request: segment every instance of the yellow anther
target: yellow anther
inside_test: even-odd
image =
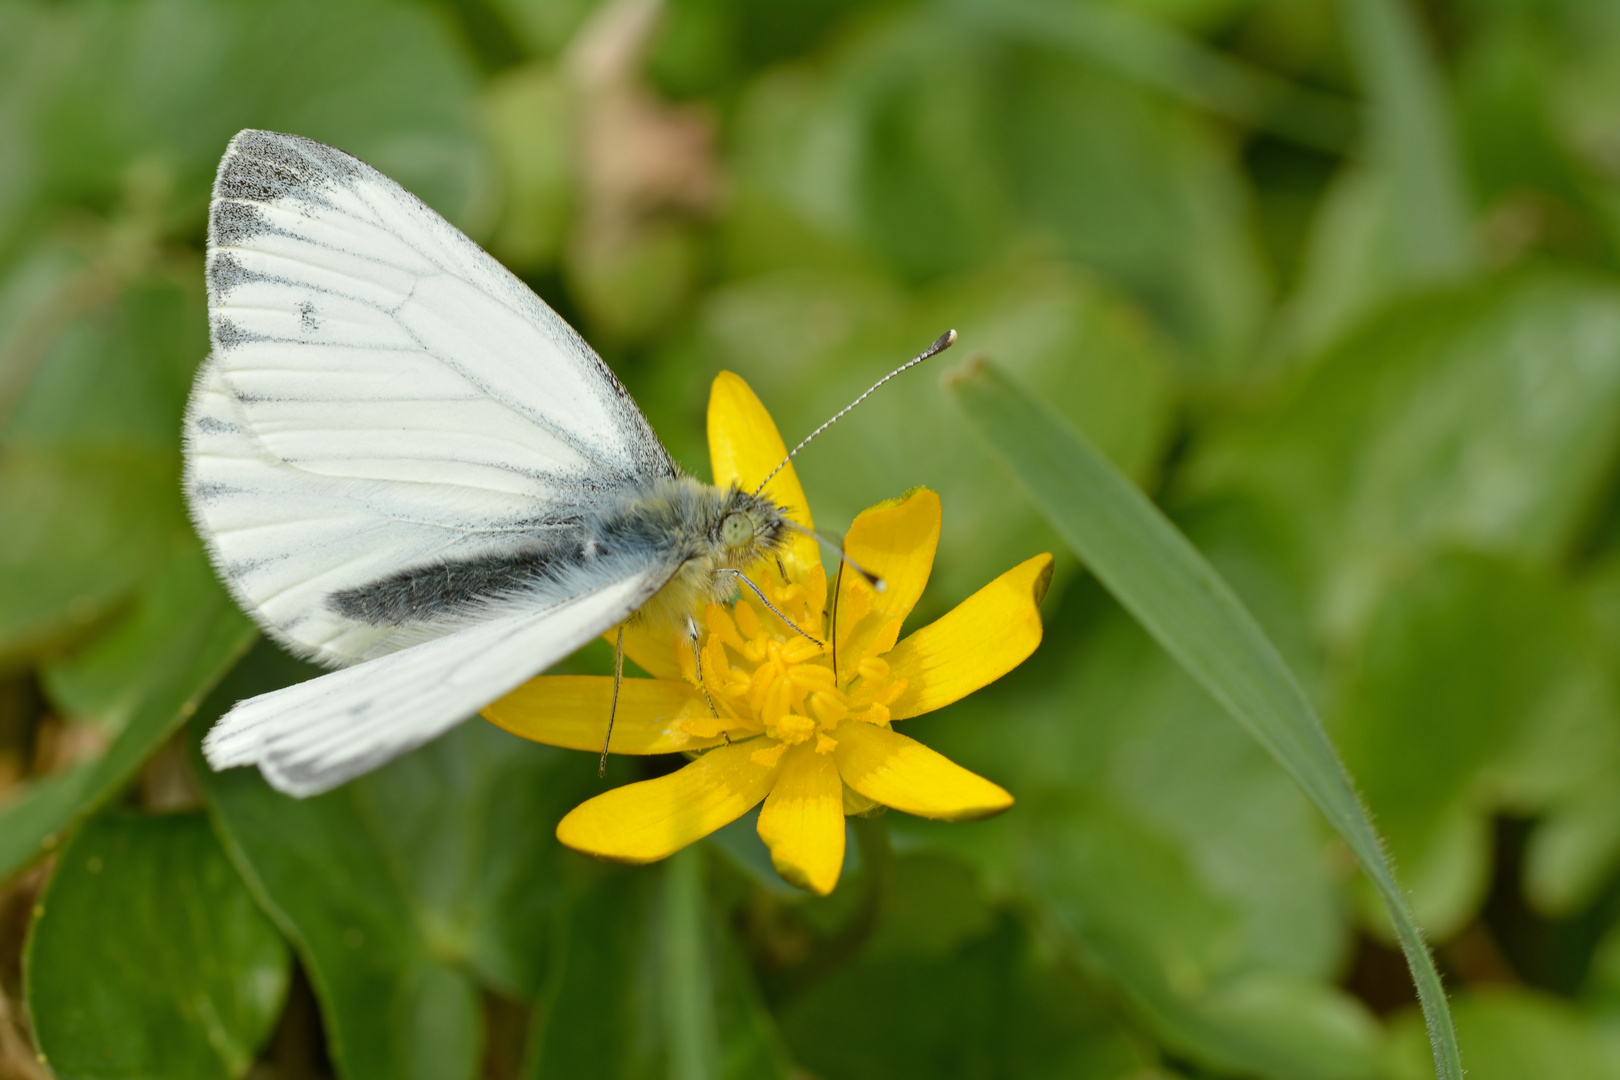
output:
[[[817,739],[816,752],[819,754],[827,754],[832,752],[837,746],[837,741],[824,733],[819,733]]]
[[[819,719],[825,728],[832,728],[849,714],[849,708],[836,691],[819,691],[812,694],[809,700],[810,711]]]
[[[830,668],[818,665],[799,663],[788,669],[787,676],[796,685],[809,689],[832,689],[835,685],[835,680]]]
[[[781,650],[781,654],[786,661],[796,664],[802,664],[819,657],[823,654],[823,645],[802,637],[797,637],[792,642],[785,643]]]
[[[759,711],[760,716],[767,726],[775,724],[788,714],[790,707],[791,684],[784,680],[773,680]]]
[[[817,728],[816,721],[794,713],[786,713],[773,725],[778,738],[794,743],[805,741]]]
[[[702,670],[704,690],[712,697],[724,694],[726,676],[730,669],[723,644],[717,639],[711,638],[708,645],[703,651],[703,665]]]
[[[888,677],[890,670],[888,663],[880,658],[876,657],[867,657],[859,662],[858,671],[864,678],[870,681],[881,681]]]
[[[751,707],[758,713],[762,706],[771,687],[778,677],[774,667],[768,664],[759,666],[755,671],[751,679],[751,687],[748,694],[748,700]]]
[[[740,652],[744,650],[745,644],[743,637],[738,633],[736,625],[725,609],[715,604],[710,604],[707,608],[705,614],[711,642],[717,640],[736,649]]]
[[[748,674],[740,669],[730,667],[725,674],[725,684],[723,692],[727,697],[734,698],[743,697],[749,690],[753,682]]]

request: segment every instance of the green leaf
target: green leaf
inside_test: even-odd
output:
[[[175,538],[190,535],[180,497],[179,426],[192,372],[208,346],[200,274],[183,282],[147,277],[104,300],[99,297],[114,285],[85,276],[59,284],[58,294],[41,303],[34,325],[18,331],[13,360],[33,375],[0,429],[0,570],[12,587],[0,592],[0,657],[38,654],[71,639],[115,607],[171,551]]]
[[[1447,1080],[1461,1080],[1462,1072],[1448,1006],[1437,973],[1372,825],[1315,713],[1278,653],[1227,585],[1153,504],[1066,423],[1030,400],[987,363],[979,363],[951,379],[952,392],[1020,482],[1085,564],[1162,646],[1273,755],[1306,792],[1357,857],[1387,905],[1423,1002],[1439,1074]]]
[[[1580,672],[1581,649],[1570,603],[1553,582],[1493,559],[1452,553],[1421,568],[1392,590],[1371,623],[1355,671],[1349,675],[1334,717],[1339,747],[1411,890],[1413,906],[1431,933],[1444,940],[1471,918],[1489,885],[1491,812],[1500,805],[1506,775],[1525,754],[1550,706]],[[1619,719],[1611,707],[1594,717],[1596,727],[1611,727]],[[1510,808],[1522,814],[1537,808],[1518,804]]]
[[[1369,311],[1410,289],[1456,278],[1474,269],[1478,261],[1470,203],[1445,87],[1415,15],[1406,0],[1348,0],[1340,6],[1351,56],[1368,102],[1365,150],[1342,174],[1321,203],[1309,242],[1303,279],[1286,317],[1285,347],[1305,356],[1326,345]]]
[[[220,606],[223,592],[197,543],[189,540],[180,542],[168,563],[143,582],[129,607],[102,633],[78,649],[46,660],[38,669],[41,685],[58,714],[69,720],[93,722],[111,739],[124,729],[137,710],[173,675],[175,641],[184,639],[203,610]]]
[[[1537,909],[1551,915],[1569,916],[1593,903],[1620,864],[1620,793],[1614,778],[1620,775],[1620,687],[1613,678],[1620,662],[1620,560],[1611,552],[1584,575],[1577,588],[1585,620],[1569,659],[1580,664],[1585,678],[1566,690],[1560,708],[1547,717],[1538,716],[1534,741],[1510,754],[1518,784],[1535,797],[1518,801],[1547,808],[1530,837],[1525,856],[1525,891]]]
[[[202,813],[152,817],[111,812],[91,820],[65,849],[33,922],[26,958],[27,1002],[38,1047],[60,1080],[105,1080],[141,1076],[180,1080],[233,1080],[246,1074],[277,1018],[289,982],[290,956],[278,933],[258,909],[224,854]]]
[[[329,794],[299,801],[277,793],[251,768],[214,773],[198,760],[203,783],[233,862],[302,957],[324,1010],[333,1058],[346,1080],[466,1080],[477,1073],[480,1037],[479,985],[491,986],[510,997],[533,998],[544,985],[545,936],[563,884],[555,825],[565,811],[599,784],[590,758],[525,742],[475,719],[420,750]],[[221,705],[286,685],[316,672],[264,643],[219,689]],[[207,722],[200,716],[193,733],[200,738]]]
[[[1604,102],[1600,109],[1613,108],[1600,88],[1608,73],[1576,98],[1552,93],[1555,84],[1579,84],[1593,73],[1584,61],[1591,53],[1589,44],[1572,57],[1540,11],[1507,7],[1494,10],[1476,26],[1455,65],[1458,126],[1466,147],[1469,173],[1482,206],[1492,208],[1488,213],[1522,213],[1532,199],[1560,217],[1594,209],[1577,155],[1564,147],[1556,110],[1567,102],[1580,106]],[[1587,217],[1538,228],[1535,236],[1483,233],[1489,258],[1517,257],[1529,246],[1547,246],[1590,257],[1600,255],[1602,221]]]
[[[1290,527],[1313,570],[1312,621],[1334,645],[1356,643],[1388,584],[1441,549],[1463,547],[1519,559],[1532,566],[1554,567],[1574,549],[1620,448],[1620,290],[1603,277],[1530,271],[1414,299],[1374,321],[1326,355],[1308,380],[1265,417],[1230,425],[1201,446],[1185,475],[1189,491],[1250,494]]]
[[[725,224],[733,276],[808,266],[884,273],[914,284],[1016,264],[1044,243],[1070,261],[1094,268],[1151,310],[1211,373],[1242,362],[1264,315],[1269,289],[1248,221],[1247,190],[1229,148],[1196,116],[1110,73],[1046,50],[1008,44],[949,11],[924,7],[873,20],[841,41],[821,65],[776,71],[757,81],[741,104],[736,142],[738,205]]]
[[[32,151],[24,205],[106,204],[136,192],[190,232],[201,218],[211,179],[228,138],[246,126],[297,132],[338,146],[374,164],[454,220],[467,220],[484,180],[484,153],[475,133],[472,66],[441,17],[422,5],[369,2],[334,6],[302,0],[221,4],[190,0],[146,0],[128,4],[97,2],[49,6],[32,22],[29,60],[0,111],[17,110],[18,135]],[[0,219],[0,243],[11,224]]]
[[[7,444],[40,448],[113,449],[177,455],[181,422],[194,371],[209,349],[204,291],[200,266],[188,263],[186,275],[141,277],[99,303],[83,304],[56,328],[27,388],[0,431]],[[84,281],[78,286],[94,298],[108,282]]]
[[[1266,969],[1232,963],[1244,930],[1238,910],[1200,879],[1208,873],[1161,831],[1102,801],[1051,796],[1026,802],[1025,811],[1067,827],[1042,830],[1022,841],[1023,876],[1030,891],[1073,938],[1090,946],[1169,1046],[1221,1068],[1271,1077],[1370,1077],[1376,1072],[1368,1021],[1327,986],[1281,967]],[[1240,1009],[1256,985],[1287,988],[1264,1003],[1269,1009]]]
[[[135,451],[48,451],[0,442],[0,576],[7,584],[0,592],[0,659],[15,660],[46,654],[86,632],[122,602],[186,535],[180,496],[178,455]]]
[[[508,266],[524,272],[551,266],[561,252],[575,207],[577,118],[578,100],[564,72],[534,63],[502,75],[486,88],[482,105],[505,190],[501,212],[487,247]]]
[[[167,623],[169,636],[148,653],[142,645],[149,669],[143,673],[139,699],[132,705],[120,703],[128,718],[103,756],[26,786],[0,809],[0,879],[8,876],[21,866],[54,846],[66,828],[119,790],[150,755],[195,711],[215,682],[235,663],[255,638],[256,631],[219,586],[201,550],[194,542],[180,546],[156,587],[172,592],[162,605],[184,606],[189,616]]]
[[[791,1070],[785,1049],[731,932],[716,918],[707,895],[703,848],[691,848],[672,857],[658,869],[610,872],[575,888],[557,916],[552,980],[532,1033],[525,1075],[531,1080],[591,1076],[611,1080],[745,1080],[788,1077]]]
[[[51,342],[56,323],[70,315],[84,276],[86,256],[77,246],[52,236],[15,255],[0,284],[0,427],[11,412]]]
[[[1023,228],[1050,237],[1067,259],[1093,268],[1134,297],[1182,348],[1184,373],[1196,382],[1217,382],[1246,371],[1272,295],[1253,227],[1249,193],[1230,148],[1203,121],[1103,72],[1039,52],[1011,59],[1010,92],[1001,105],[1001,122],[983,135],[1005,162]]]
[[[1044,959],[1026,931],[1004,913],[944,948],[896,948],[895,924],[907,914],[904,908],[887,915],[873,947],[782,1008],[784,1030],[801,1062],[817,1075],[857,1080],[975,1080],[986,1077],[1104,1080],[1161,1075],[1149,1070],[1157,1058],[1141,1038],[1115,1018],[1094,987],[1076,973]],[[897,882],[900,902],[921,909],[941,898],[931,893],[908,898],[903,858]]]
[[[1338,153],[1346,148],[1356,122],[1349,102],[1287,81],[1210,47],[1158,20],[1135,12],[1126,4],[1062,5],[1045,0],[987,3],[957,0],[955,7],[970,23],[1007,38],[1044,49],[1071,52],[1094,64],[1173,95],[1187,103],[1245,125],[1270,132],[1311,147]]]
[[[1348,0],[1342,7],[1347,41],[1368,100],[1369,153],[1390,174],[1389,241],[1399,247],[1399,261],[1413,281],[1447,276],[1470,267],[1476,257],[1471,230],[1469,201],[1443,77],[1423,35],[1418,18],[1406,0]]]
[[[1573,160],[1568,165],[1582,182],[1583,191],[1606,228],[1607,250],[1599,255],[1612,265],[1613,252],[1620,241],[1620,166],[1613,153],[1613,117],[1620,98],[1620,25],[1606,7],[1595,4],[1583,9],[1576,33],[1565,38],[1547,73],[1551,86],[1535,117],[1555,128],[1557,140]],[[1523,144],[1511,148],[1517,163],[1523,161]],[[1526,35],[1509,27],[1506,36],[1522,40]],[[1520,93],[1517,104],[1524,109],[1526,95]],[[1591,239],[1583,230],[1581,240]]]

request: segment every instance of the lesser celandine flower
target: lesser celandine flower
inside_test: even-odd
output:
[[[558,838],[572,849],[635,864],[664,858],[764,803],[757,827],[780,874],[797,885],[825,895],[836,885],[844,856],[845,816],[883,805],[933,819],[966,820],[999,813],[1014,802],[1009,793],[891,728],[891,724],[940,708],[997,679],[1030,655],[1043,634],[1037,607],[1050,581],[1052,557],[1041,554],[1006,572],[944,617],[898,641],[901,624],[921,595],[930,573],[940,530],[940,500],[932,491],[918,489],[859,514],[844,541],[850,559],[883,579],[881,593],[852,571],[841,574],[833,598],[815,541],[796,535],[778,561],[751,574],[778,610],[825,646],[796,633],[745,590],[733,606],[709,605],[701,646],[702,685],[690,643],[629,625],[625,652],[654,678],[623,680],[611,750],[632,755],[701,750],[696,759],[673,774],[609,791],[577,807],[558,824]],[[484,711],[488,720],[527,739],[586,750],[600,749],[612,695],[610,677],[539,676]],[[785,458],[785,446],[761,403],[741,379],[726,372],[712,386],[708,429],[715,484],[752,488]],[[802,488],[790,466],[777,474],[766,491],[799,523],[812,526]]]

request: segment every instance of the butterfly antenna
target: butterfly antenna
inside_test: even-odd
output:
[[[782,612],[768,599],[763,590],[740,570],[732,568],[719,568],[717,571],[733,575],[738,582],[752,590],[762,604],[789,628],[821,648],[826,644],[797,625]]]
[[[885,375],[847,406],[803,439],[754,491],[753,495],[758,496],[769,482],[809,443],[857,406],[884,384],[909,369],[929,359],[948,348],[957,340],[956,330],[947,331],[935,340],[929,347],[916,357]]]

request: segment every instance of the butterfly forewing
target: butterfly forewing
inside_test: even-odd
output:
[[[211,209],[207,272],[213,354],[199,374],[186,420],[187,492],[198,530],[235,597],[277,640],[302,655],[345,670],[239,704],[209,734],[206,751],[215,767],[256,763],[275,786],[298,795],[325,790],[432,738],[631,614],[669,580],[679,560],[653,543],[604,554],[586,540],[586,526],[612,504],[678,472],[635,404],[601,359],[524,284],[402,187],[352,156],[300,137],[246,130],[232,141],[218,172]]]
[[[401,573],[456,569],[566,544],[584,511],[630,484],[676,473],[669,457],[622,386],[595,353],[525,285],[424,204],[384,175],[334,148],[293,136],[248,130],[233,139],[219,170],[211,212],[208,275],[214,358],[199,377],[188,425],[188,486],[198,525],[238,598],[288,645],[318,660],[338,665],[383,654],[466,626],[467,612],[422,607],[415,618],[383,624],[346,615],[332,600]]]

